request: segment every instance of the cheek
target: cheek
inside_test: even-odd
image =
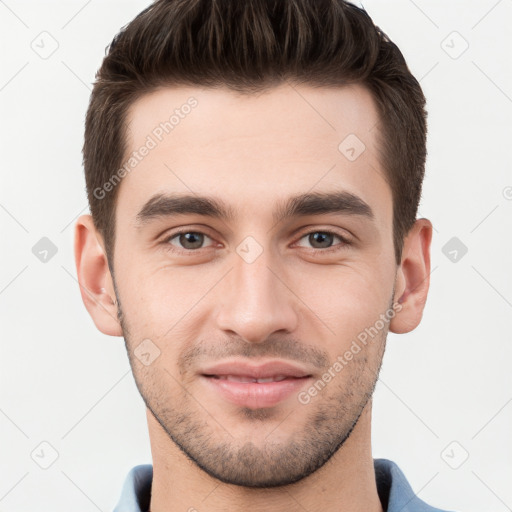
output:
[[[297,294],[308,307],[305,318],[310,318],[316,328],[319,324],[328,337],[332,337],[336,346],[348,343],[366,328],[372,326],[389,307],[392,294],[392,274],[390,269],[383,269],[376,264],[368,267],[343,266],[326,268],[319,272],[309,274],[308,279],[302,279],[296,283],[297,287]]]
[[[201,326],[197,316],[202,310],[201,305],[202,299],[207,296],[218,280],[218,276],[206,267],[191,266],[178,268],[166,267],[153,267],[147,262],[138,262],[132,261],[127,272],[119,276],[120,285],[119,289],[123,312],[133,338],[151,338],[159,345],[172,343],[193,338],[197,335]]]
[[[146,403],[150,404],[152,410],[160,416],[166,411],[183,409],[186,402],[186,392],[184,392],[184,386],[180,384],[180,375],[168,363],[169,356],[164,349],[160,356],[150,366],[145,366],[135,359],[132,364],[132,371],[140,393],[144,398]]]
[[[348,258],[338,264],[328,265],[313,264],[300,261],[280,270],[284,280],[293,292],[287,299],[295,303],[294,308],[302,312],[301,327],[306,330],[315,329],[325,339],[334,336],[337,344],[341,339],[347,341],[373,323],[388,307],[392,292],[393,274],[393,259],[391,254],[387,259],[376,254]],[[129,323],[130,329],[139,338],[144,337],[154,338],[156,343],[171,340],[190,340],[200,333],[200,324],[208,320],[208,295],[213,288],[219,289],[219,278],[226,272],[226,266],[217,264],[172,266],[161,261],[157,264],[134,254],[120,261],[118,282],[123,311]]]

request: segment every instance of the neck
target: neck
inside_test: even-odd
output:
[[[153,477],[150,510],[156,512],[188,511],[193,512],[235,512],[241,510],[250,510],[254,512],[286,512],[290,510],[301,510],[329,512],[354,512],[362,510],[369,512],[383,512],[377,492],[371,447],[371,400],[365,408],[350,436],[339,450],[325,465],[309,476],[293,484],[280,487],[259,489],[242,487],[221,482],[207,474],[185,456],[169,437],[148,409],[147,415],[153,462]]]

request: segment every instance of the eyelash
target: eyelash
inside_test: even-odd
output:
[[[303,239],[306,236],[316,233],[320,233],[335,236],[333,237],[338,237],[341,243],[324,249],[318,248],[308,248],[314,254],[320,253],[325,254],[344,249],[351,245],[351,242],[344,236],[332,230],[326,230],[316,229],[304,233],[298,238],[296,243]],[[196,249],[180,249],[170,244],[170,241],[182,234],[191,233],[204,235],[212,240],[214,239],[202,231],[191,229],[180,229],[165,237],[162,242],[168,251],[192,255],[204,249],[208,249],[208,247],[203,247]]]

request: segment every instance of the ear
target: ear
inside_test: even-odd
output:
[[[430,278],[430,247],[432,236],[432,223],[427,219],[417,219],[404,240],[401,263],[398,269],[395,284],[395,292],[394,303],[399,302],[402,307],[390,322],[389,331],[399,334],[410,332],[418,326],[421,320],[428,293]]]
[[[101,235],[97,231],[90,215],[81,215],[77,221],[75,227],[75,238],[74,245],[76,266],[81,295],[85,306],[97,327],[102,333],[113,336],[122,336],[122,329],[117,316],[117,305],[115,292]]]

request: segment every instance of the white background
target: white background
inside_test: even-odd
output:
[[[147,5],[146,1],[81,0],[50,2],[0,0],[0,36],[2,51],[0,71],[0,130],[1,152],[0,223],[2,236],[0,275],[1,340],[0,373],[0,511],[111,511],[117,501],[126,474],[133,465],[151,462],[144,407],[132,378],[122,338],[106,337],[96,330],[80,299],[72,250],[74,219],[88,211],[81,159],[84,117],[95,72],[113,35]],[[512,174],[510,161],[512,100],[511,45],[512,0],[450,1],[371,0],[363,3],[377,25],[398,45],[427,96],[429,116],[428,161],[420,214],[434,222],[431,287],[422,325],[408,335],[390,335],[380,382],[374,395],[373,455],[397,461],[421,499],[445,509],[471,512],[512,510],[512,377],[511,366],[512,288]],[[31,251],[41,237],[48,237],[59,251],[44,264]],[[441,250],[455,236],[469,249],[454,263]],[[45,440],[58,452],[57,461],[44,470],[31,457],[32,452],[52,456]],[[45,49],[58,42],[58,49],[45,60],[32,49],[45,36]]]

